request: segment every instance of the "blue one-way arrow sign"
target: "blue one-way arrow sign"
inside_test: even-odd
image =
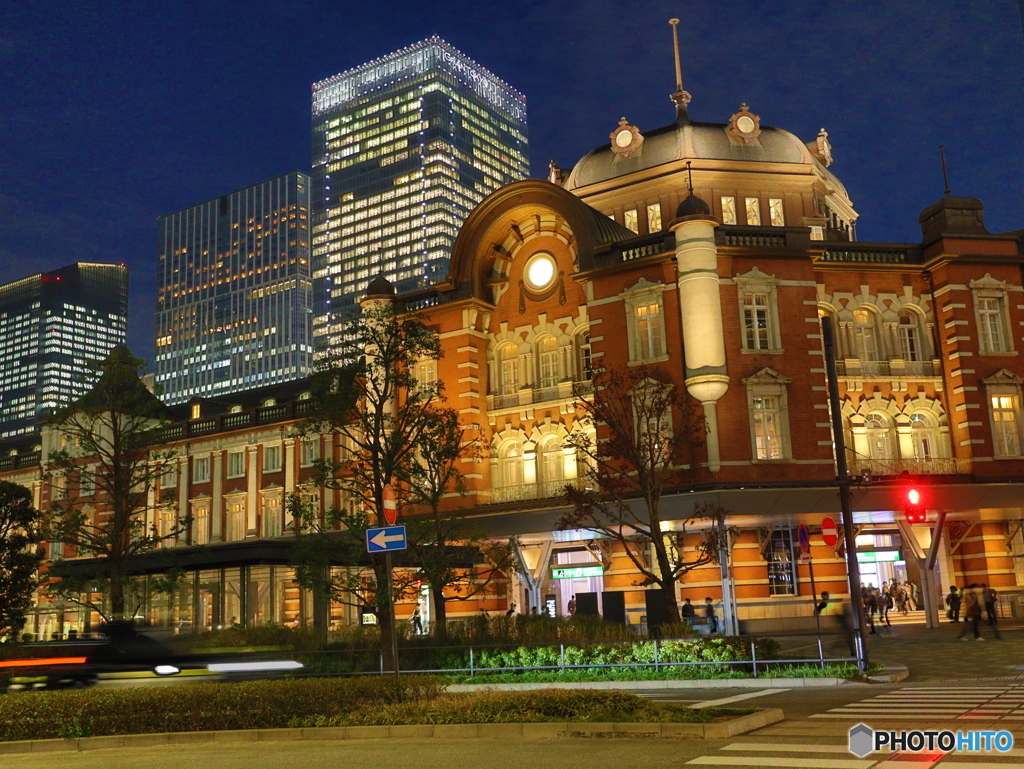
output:
[[[402,550],[407,549],[406,527],[402,525],[366,529],[367,552],[372,553]]]

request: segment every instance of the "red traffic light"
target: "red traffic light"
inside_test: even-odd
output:
[[[909,524],[923,523],[927,521],[927,513],[923,506],[923,496],[918,488],[910,487],[905,490],[904,495],[905,519]]]

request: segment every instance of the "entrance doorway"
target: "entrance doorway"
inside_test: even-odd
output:
[[[600,600],[600,595],[604,588],[603,576],[590,576],[552,580],[553,586],[552,592],[556,594],[558,603],[557,612],[559,616],[569,616],[569,602],[573,596],[582,593],[598,593],[599,611],[601,611]],[[568,551],[557,551],[555,555],[557,566],[600,566],[600,564],[588,550],[581,549]]]

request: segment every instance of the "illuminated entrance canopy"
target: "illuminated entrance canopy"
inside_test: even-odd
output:
[[[857,552],[857,560],[861,563],[894,562],[903,560],[900,550],[891,550],[889,551],[873,551]]]

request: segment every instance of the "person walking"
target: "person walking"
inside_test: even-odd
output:
[[[918,591],[916,583],[912,583],[908,581],[907,586],[909,592],[911,604],[911,609],[917,611],[920,605],[918,599]]]
[[[573,594],[568,603],[567,607],[570,617],[574,616],[576,612],[577,605],[576,596]]]
[[[681,611],[681,615],[684,621],[692,624],[692,621],[695,616],[695,609],[693,606],[690,598],[685,598]]]
[[[423,631],[421,609],[419,605],[417,605],[412,615],[411,619],[413,631],[415,635],[423,635]]]
[[[952,622],[956,623],[960,621],[959,617],[961,604],[961,597],[958,593],[958,588],[954,585],[950,587],[950,593],[945,597],[945,602],[948,608],[947,613],[947,617]]]
[[[964,591],[963,599],[964,603],[964,623],[957,640],[967,641],[968,639],[964,637],[969,628],[973,629],[974,638],[977,642],[985,640],[980,634],[979,625],[982,614],[982,601],[978,594],[977,585],[971,583]]]
[[[874,620],[877,609],[877,604],[870,587],[862,587],[862,603],[863,613],[866,625],[870,626],[870,630],[869,634],[877,634]]]
[[[706,597],[705,602],[705,615],[708,620],[710,629],[709,633],[718,634],[718,624],[712,599],[711,597]]]
[[[989,588],[986,583],[982,583],[982,587],[984,600],[984,604],[988,625],[995,626],[997,622],[996,611],[997,593],[994,588]]]

